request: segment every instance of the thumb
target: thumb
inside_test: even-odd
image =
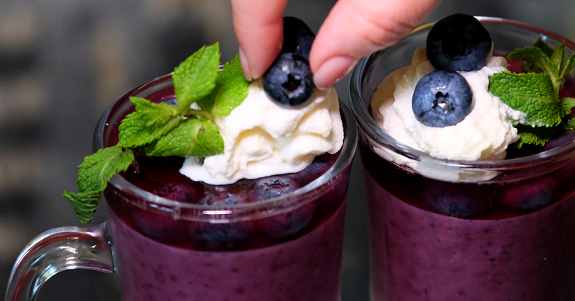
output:
[[[282,15],[288,0],[231,0],[232,7],[234,28],[239,45],[239,50],[240,60],[244,74],[248,80],[260,78],[272,63],[277,56],[281,49],[283,38],[283,19]]]
[[[315,85],[319,88],[326,88],[331,86],[346,75],[357,63],[359,59],[371,53],[385,48],[395,43],[408,34],[430,13],[441,0],[340,0],[335,4],[319,31],[316,37],[310,53],[310,66],[314,75]]]

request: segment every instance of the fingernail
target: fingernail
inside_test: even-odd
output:
[[[318,89],[325,89],[332,86],[336,83],[348,73],[352,70],[357,60],[349,57],[341,56],[339,57],[335,57],[327,61],[322,65],[320,67],[314,75],[314,83]]]
[[[249,65],[249,63],[242,48],[240,46],[238,53],[239,53],[239,57],[243,72],[246,79],[246,80],[250,81],[254,78],[251,75]]]

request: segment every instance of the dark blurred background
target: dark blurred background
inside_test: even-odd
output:
[[[219,41],[224,62],[236,55],[237,45],[233,31],[229,0],[102,0],[96,1],[74,0],[1,0],[0,5],[0,289],[3,296],[12,265],[21,249],[37,234],[55,227],[79,224],[71,207],[60,195],[66,189],[75,191],[76,167],[91,150],[92,130],[101,113],[121,94],[139,83],[169,72],[183,59],[203,45]],[[574,0],[445,0],[426,20],[434,20],[455,12],[502,17],[518,20],[562,34],[571,40],[575,40]],[[356,158],[350,193],[344,251],[342,300],[347,301],[368,300],[368,263],[366,215],[360,161]],[[114,276],[84,271],[69,271],[52,278],[40,293],[40,300],[75,300],[98,301],[120,300],[117,280]],[[302,18],[316,32],[336,0],[290,0],[285,14]],[[336,86],[341,99],[348,101],[348,77]],[[105,221],[104,210],[100,210],[93,224]]]

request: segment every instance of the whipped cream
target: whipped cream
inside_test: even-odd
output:
[[[517,129],[513,126],[525,118],[523,113],[512,109],[495,96],[488,91],[489,75],[507,70],[507,61],[502,57],[497,57],[490,55],[485,67],[480,70],[467,72],[459,72],[467,81],[473,94],[472,104],[474,108],[462,121],[455,125],[444,127],[428,127],[417,120],[412,110],[412,98],[415,87],[420,78],[435,70],[426,57],[425,49],[421,48],[415,51],[411,65],[397,70],[385,78],[372,97],[372,110],[375,120],[382,129],[397,140],[411,147],[428,153],[435,158],[455,160],[501,160],[505,158],[507,146],[518,140]],[[394,155],[387,152],[384,157],[391,158],[395,163],[407,165],[421,172],[424,168],[417,168],[415,161],[398,155]],[[448,176],[457,181],[457,174]]]
[[[279,106],[270,100],[263,89],[261,80],[255,80],[250,86],[247,98],[227,116],[216,117],[215,124],[219,127],[224,143],[224,153],[200,159],[194,157],[186,158],[180,172],[194,181],[202,181],[206,183],[219,185],[230,184],[242,179],[253,179],[272,175],[298,172],[306,168],[313,160],[315,156],[325,153],[336,153],[342,147],[344,138],[342,121],[340,115],[338,98],[334,88],[323,90],[317,90],[307,103],[297,108],[286,108]]]

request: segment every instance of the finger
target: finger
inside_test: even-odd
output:
[[[261,77],[277,56],[280,51],[283,39],[283,12],[286,6],[287,0],[232,0],[233,22],[236,36],[239,43],[239,49],[240,59],[245,76],[249,80]]]
[[[441,0],[341,0],[336,3],[318,32],[310,53],[310,65],[314,75],[314,82],[318,88],[330,87],[352,70],[360,58],[389,46],[393,44],[405,36],[427,16]]]

